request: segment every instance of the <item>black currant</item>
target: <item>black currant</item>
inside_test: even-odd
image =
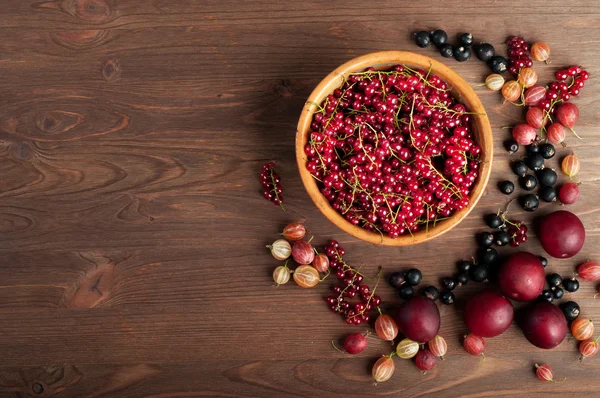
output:
[[[580,308],[578,304],[576,302],[572,301],[567,301],[569,302],[562,303],[560,306],[561,309],[566,318],[568,322],[575,320],[580,314]]]
[[[509,64],[508,60],[504,57],[500,56],[493,56],[488,62],[488,64],[495,74],[496,73],[501,74],[507,71]]]
[[[485,220],[488,227],[496,229],[497,228],[501,227],[504,223],[504,222],[501,216],[497,214],[492,213],[487,215],[486,214]]]
[[[491,246],[494,242],[494,237],[493,233],[486,231],[479,234],[478,235],[478,242],[481,247],[487,247]],[[465,270],[468,271],[468,270],[469,269]]]
[[[516,161],[511,164],[511,168],[514,174],[518,176],[523,176],[527,173],[528,169],[527,165],[522,161]]]
[[[532,175],[526,175],[519,178],[519,184],[524,190],[529,191],[530,191],[536,188],[538,182],[536,177]]]
[[[542,264],[544,268],[545,267],[548,265],[548,261],[545,257],[541,256],[538,256],[538,258]]]
[[[543,290],[540,295],[539,298],[541,300],[552,302],[554,298],[553,297],[552,293],[548,290]]]
[[[565,290],[572,293],[577,291],[579,288],[579,284],[578,280],[574,278],[570,278],[570,279],[565,278],[564,280],[563,278],[562,284]]]
[[[536,173],[540,184],[544,186],[546,186],[550,187],[555,185],[557,181],[557,174],[553,169],[549,168],[543,168]]]
[[[539,146],[536,144],[533,144],[526,146],[526,150],[527,154],[538,153],[539,151]]]
[[[452,45],[448,44],[444,44],[440,49],[440,55],[445,58],[453,58],[454,54],[454,51]]]
[[[488,267],[483,264],[479,264],[475,266],[469,271],[469,275],[471,279],[475,282],[483,282],[487,280],[488,278]]]
[[[537,196],[533,194],[528,194],[520,197],[519,198],[520,203],[523,210],[528,211],[534,211],[538,208],[539,204],[539,200]]]
[[[507,181],[501,181],[498,185],[499,189],[503,194],[508,195],[512,194],[514,191],[514,185],[511,181],[505,180]]]
[[[495,49],[491,44],[487,43],[481,43],[475,47],[475,53],[478,59],[485,62],[489,61],[495,54]]]
[[[562,282],[562,278],[559,274],[555,273],[554,273],[547,275],[547,281],[550,288],[557,287],[559,287],[560,286]]]
[[[453,304],[455,300],[455,296],[453,292],[449,291],[443,291],[440,297],[441,302],[448,305]]]
[[[413,287],[407,284],[403,284],[398,290],[398,294],[401,299],[407,300],[411,299],[414,295],[414,291]]]
[[[457,285],[457,281],[454,278],[450,277],[446,277],[442,279],[442,287],[446,290],[451,291],[455,289]]]
[[[497,263],[496,262],[498,258],[498,252],[493,248],[488,248],[486,249],[482,249],[479,254],[479,258],[480,260],[483,264],[492,265],[492,264]]]
[[[526,164],[530,169],[535,171],[540,170],[544,167],[544,158],[538,153],[533,153],[528,155],[525,161]]]
[[[458,263],[458,269],[461,273],[468,272],[473,266],[474,265],[470,262],[465,260],[463,260]]]
[[[468,60],[471,56],[471,51],[470,47],[467,47],[461,46],[460,47],[456,47],[453,51],[455,60],[459,62],[463,62]]]
[[[421,294],[426,297],[434,301],[438,299],[440,294],[438,289],[434,286],[427,286],[422,290]]]
[[[557,194],[556,190],[554,187],[548,186],[542,186],[539,191],[539,197],[546,202],[552,202],[556,200]]]
[[[540,153],[544,159],[548,159],[552,158],[555,154],[555,148],[552,144],[548,143],[547,143],[540,145]]]
[[[510,236],[507,232],[502,230],[497,230],[499,231],[494,232],[494,241],[496,245],[501,246],[505,246],[509,244],[511,240]]]
[[[469,280],[469,276],[468,272],[462,272],[457,274],[456,274],[455,278],[459,285],[463,285],[467,284]]]
[[[409,285],[414,286],[419,285],[422,280],[422,274],[420,270],[413,268],[406,271],[405,275],[406,281]]]
[[[419,47],[424,48],[429,46],[431,42],[431,36],[429,32],[425,31],[420,31],[415,33],[414,32],[414,36],[415,42]]]
[[[399,288],[403,285],[405,284],[405,277],[404,273],[400,272],[395,272],[391,274],[390,274],[388,278],[388,281],[391,286],[395,288]]]
[[[469,47],[473,45],[474,39],[472,34],[468,33],[463,33],[458,36],[459,43],[463,46],[468,47]]]
[[[552,289],[552,294],[555,299],[561,299],[564,295],[564,290],[558,287]]]
[[[519,146],[518,142],[513,139],[511,139],[506,141],[505,140],[504,145],[505,148],[511,155],[519,150]]]
[[[448,43],[448,37],[447,33],[443,30],[436,30],[431,33],[431,40],[436,47],[440,48]]]

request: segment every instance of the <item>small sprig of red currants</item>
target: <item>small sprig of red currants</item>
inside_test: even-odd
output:
[[[370,317],[369,313],[379,307],[382,301],[380,297],[375,294],[379,281],[371,291],[368,285],[363,283],[364,277],[358,270],[348,265],[344,259],[345,249],[341,247],[337,241],[333,240],[325,247],[325,253],[329,259],[330,269],[340,279],[341,283],[333,285],[332,289],[335,295],[329,296],[325,299],[332,312],[341,314],[345,319],[348,324],[358,325],[370,322]]]
[[[283,199],[281,181],[280,176],[274,171],[275,163],[273,162],[269,162],[264,165],[262,170],[260,174],[260,180],[263,186],[263,194],[264,198],[280,206],[285,212],[285,208],[283,206]]]

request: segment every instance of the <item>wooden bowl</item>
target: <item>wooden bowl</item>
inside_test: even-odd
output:
[[[405,51],[386,51],[373,53],[355,58],[340,66],[323,79],[310,95],[302,111],[298,124],[296,138],[296,154],[299,171],[304,185],[313,202],[328,219],[342,230],[362,240],[376,244],[395,246],[404,246],[416,244],[435,238],[449,231],[464,219],[476,205],[483,193],[488,182],[491,170],[493,153],[493,140],[491,127],[483,106],[480,100],[468,83],[449,67],[429,57]],[[320,192],[315,180],[306,168],[306,156],[303,149],[307,145],[309,129],[316,108],[315,104],[319,104],[330,94],[343,83],[344,79],[351,73],[358,72],[370,66],[381,71],[397,64],[405,64],[427,70],[431,67],[432,72],[448,83],[451,87],[454,95],[474,113],[472,125],[476,141],[482,148],[481,157],[480,174],[472,189],[469,206],[455,213],[449,218],[432,227],[418,231],[412,234],[404,234],[397,238],[393,238],[363,229],[350,223],[340,213],[336,212]]]

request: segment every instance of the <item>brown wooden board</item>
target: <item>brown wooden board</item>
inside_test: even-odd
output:
[[[580,261],[599,258],[600,113],[596,104],[600,87],[597,47],[600,30],[598,9],[593,1],[463,2],[252,1],[3,0],[0,5],[0,397],[253,397],[322,396],[543,397],[550,391],[565,396],[597,396],[599,363],[596,357],[579,363],[576,342],[570,338],[550,352],[530,346],[516,326],[489,342],[485,361],[470,356],[461,348],[463,302],[483,286],[471,283],[457,291],[458,304],[442,308],[442,334],[449,342],[449,355],[425,376],[408,361],[396,360],[397,372],[390,382],[373,386],[369,367],[392,347],[372,338],[365,353],[353,358],[333,350],[331,341],[366,328],[349,326],[329,311],[322,298],[329,293],[330,280],[309,291],[290,284],[274,288],[270,274],[277,264],[265,248],[288,221],[305,219],[317,246],[335,238],[347,249],[347,259],[373,277],[381,264],[387,272],[413,267],[422,269],[425,283],[432,284],[455,271],[454,261],[474,255],[474,233],[485,229],[481,217],[497,210],[508,200],[495,188],[498,181],[513,178],[508,165],[509,155],[501,146],[509,134],[503,127],[522,121],[522,109],[501,102],[500,95],[480,86],[490,69],[475,59],[461,64],[414,45],[409,34],[414,30],[443,28],[452,36],[465,30],[505,51],[504,41],[511,33],[550,43],[552,65],[535,64],[543,83],[560,67],[580,63],[592,76],[576,100],[582,114],[576,131],[585,139],[567,138],[568,147],[547,164],[557,169],[559,159],[573,149],[581,159],[582,197],[569,209],[580,216],[588,233],[583,252],[570,260],[551,260],[548,270],[569,274]],[[371,246],[338,230],[318,212],[301,185],[294,156],[294,138],[299,114],[313,87],[334,68],[353,57],[380,50],[408,50],[431,56],[450,65],[474,87],[486,107],[495,134],[495,163],[487,191],[471,215],[448,234],[418,246],[402,248]],[[287,213],[262,198],[258,176],[262,164],[274,159],[283,181]],[[586,283],[572,296],[590,318],[600,318],[600,301],[594,301],[595,284]],[[534,362],[550,363],[563,384],[543,384],[534,377]],[[391,287],[380,284],[385,308],[391,311],[400,303]],[[532,227],[525,249],[543,254]],[[532,216],[514,208],[513,217],[530,222]],[[535,213],[536,217],[559,207],[545,204]]]

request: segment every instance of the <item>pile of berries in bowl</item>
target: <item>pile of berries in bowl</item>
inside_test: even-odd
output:
[[[378,244],[402,246],[422,242],[443,234],[459,223],[473,208],[485,189],[490,174],[493,149],[491,128],[483,106],[475,93],[461,77],[445,65],[427,57],[409,52],[390,51],[370,54],[354,59],[336,69],[318,85],[309,98],[300,117],[296,139],[296,154],[302,180],[311,198],[327,218],[343,230],[360,239]]]

